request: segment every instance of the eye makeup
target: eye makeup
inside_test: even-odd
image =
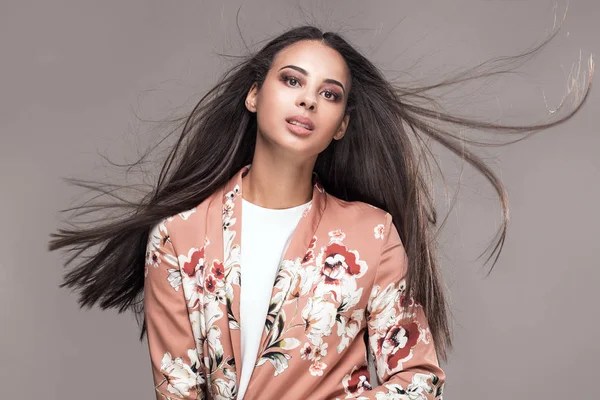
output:
[[[283,67],[278,70],[280,71],[286,68],[290,68],[297,71],[306,76],[307,76],[311,75],[306,70],[300,67],[293,65],[287,65]],[[325,83],[332,84],[340,87],[344,95],[346,91],[342,83],[334,79],[328,79],[330,78],[322,80]]]
[[[284,72],[280,76],[280,80],[290,87],[296,87],[302,84],[302,80],[294,75],[288,74]],[[329,89],[324,89],[322,93],[326,93],[331,97],[324,97],[329,100],[337,101],[341,99],[343,95],[336,90],[331,89],[327,88]],[[290,84],[290,81],[295,81],[297,84]]]

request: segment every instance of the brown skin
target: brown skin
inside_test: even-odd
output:
[[[345,61],[339,53],[317,41],[300,41],[280,51],[274,59],[261,89],[255,83],[247,93],[246,106],[249,111],[257,113],[258,130],[255,151],[250,171],[243,179],[243,198],[252,203],[267,208],[278,209],[294,207],[308,202],[312,197],[312,172],[318,155],[334,140],[341,140],[345,134],[349,119],[345,112],[350,85],[350,72]],[[289,131],[286,119],[297,114],[310,118],[314,124],[314,128],[309,136],[301,136]],[[290,64],[306,71],[308,75],[289,67]],[[343,87],[325,80],[334,80],[340,83]]]

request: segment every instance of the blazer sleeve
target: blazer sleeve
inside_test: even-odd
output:
[[[156,399],[204,399],[204,394],[202,389],[205,381],[201,375],[200,356],[197,350],[195,337],[193,333],[192,322],[195,318],[199,318],[198,312],[190,314],[188,310],[188,303],[183,290],[181,269],[164,220],[151,230],[146,249],[144,292],[144,310],[147,329],[147,335],[155,389]]]
[[[441,399],[445,379],[445,375],[440,366],[426,317],[421,306],[417,304],[407,315],[402,313],[402,304],[407,300],[405,296],[405,280],[408,262],[404,247],[389,213],[385,215],[382,250],[377,272],[367,306],[367,322],[369,349],[374,359],[379,385],[371,390],[363,392],[360,399],[396,399],[425,400]]]

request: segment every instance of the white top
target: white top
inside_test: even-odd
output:
[[[311,201],[302,205],[286,209],[270,209],[261,207],[242,199],[241,259],[240,316],[242,364],[237,399],[242,400],[255,365],[273,288],[280,262],[291,241],[292,236],[301,218],[305,208],[310,205]]]

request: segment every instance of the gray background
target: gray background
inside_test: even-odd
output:
[[[0,201],[2,221],[0,228],[0,398],[55,399],[154,398],[146,344],[137,341],[138,328],[132,315],[78,309],[75,295],[59,288],[62,254],[46,252],[48,236],[59,224],[58,210],[70,206],[82,190],[62,183],[60,177],[107,178],[96,149],[118,161],[133,160],[139,146],[153,138],[154,125],[139,122],[138,117],[161,120],[172,108],[191,103],[216,80],[227,61],[214,53],[241,54],[243,47],[234,23],[240,1],[75,1],[1,1],[0,6]],[[447,364],[447,399],[596,399],[600,330],[595,292],[600,277],[598,257],[599,213],[600,136],[597,131],[600,98],[597,87],[582,111],[569,122],[511,146],[480,150],[505,182],[509,194],[511,218],[506,245],[494,272],[486,279],[481,260],[475,260],[491,240],[500,221],[500,208],[491,187],[471,169],[464,170],[459,199],[440,238],[440,253],[452,305],[455,347]],[[343,33],[387,73],[410,70],[415,78],[438,78],[458,67],[473,65],[491,57],[516,53],[543,39],[553,23],[552,1],[277,1],[244,1],[239,22],[245,39],[252,45],[299,22],[304,17]],[[600,54],[600,1],[573,0],[560,35],[538,56],[522,69],[527,75],[505,77],[476,93],[448,100],[458,108],[486,118],[504,117],[504,122],[535,122],[546,115],[542,89],[551,108],[557,104],[567,85],[566,73],[582,53],[584,69],[589,53]],[[443,152],[440,156],[452,193],[461,165]],[[559,2],[559,18],[565,6]]]

